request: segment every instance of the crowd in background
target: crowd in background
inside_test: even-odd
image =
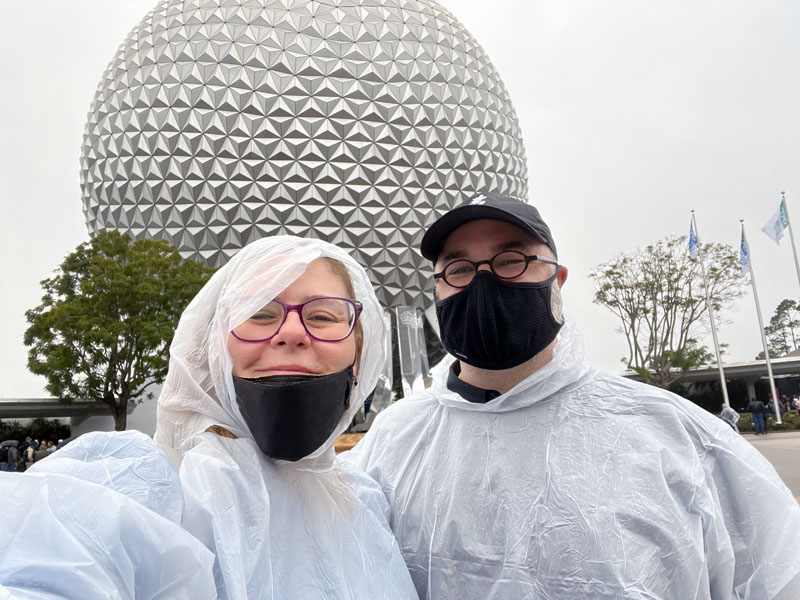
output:
[[[44,439],[40,440],[27,436],[21,445],[18,440],[6,440],[0,444],[0,471],[11,472],[20,471],[24,471],[36,462],[45,458],[64,445],[65,441],[61,438],[56,442]]]

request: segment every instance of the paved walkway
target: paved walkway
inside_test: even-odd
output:
[[[800,502],[800,431],[780,432],[775,431],[765,435],[743,434],[743,436],[769,460],[783,480]]]

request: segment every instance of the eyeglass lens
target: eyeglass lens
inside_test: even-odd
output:
[[[512,279],[523,274],[527,268],[528,262],[524,254],[516,251],[505,251],[494,256],[489,262],[490,269],[497,277],[505,279]],[[475,276],[476,268],[473,262],[466,260],[456,260],[446,266],[444,273],[445,282],[454,287],[463,287],[469,284]]]
[[[355,319],[355,308],[353,304],[343,299],[331,298],[320,298],[306,302],[299,311],[302,323],[309,334],[316,339],[328,341],[336,341],[346,338],[352,331]],[[271,338],[278,332],[285,319],[285,307],[276,301],[272,301],[243,323],[234,329],[235,336],[247,341],[259,341]]]

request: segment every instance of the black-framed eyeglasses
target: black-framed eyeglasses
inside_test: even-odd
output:
[[[498,253],[490,259],[479,261],[472,261],[465,259],[458,259],[447,264],[441,272],[433,274],[435,279],[441,279],[450,286],[454,288],[463,288],[468,286],[472,281],[481,265],[488,264],[492,273],[500,279],[513,279],[522,275],[527,269],[530,263],[534,261],[539,261],[551,264],[558,265],[557,261],[551,258],[539,255],[527,255],[518,251],[509,250]]]
[[[336,342],[344,340],[352,334],[363,306],[360,302],[344,298],[330,297],[313,298],[301,304],[288,305],[274,299],[244,322],[236,327],[231,332],[234,337],[241,341],[254,343],[268,341],[277,334],[291,311],[296,311],[307,334],[314,340],[328,342]]]

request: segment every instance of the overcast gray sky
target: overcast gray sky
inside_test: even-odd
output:
[[[795,1],[609,0],[605,2],[565,0],[445,0],[441,1],[481,43],[507,86],[523,131],[530,176],[530,198],[553,228],[561,259],[571,270],[564,292],[567,309],[584,331],[588,352],[597,365],[618,372],[626,344],[612,313],[592,303],[592,286],[586,275],[597,264],[672,234],[687,235],[691,208],[696,210],[701,240],[739,245],[739,218],[745,219],[765,320],[781,299],[800,297],[788,237],[778,246],[759,231],[778,206],[781,191],[786,190],[790,216],[800,226],[800,3]],[[0,5],[0,117],[0,282],[0,399],[43,395],[43,380],[28,373],[22,337],[25,328],[24,311],[39,303],[40,283],[77,244],[88,239],[81,208],[79,181],[79,147],[88,109],[101,75],[122,40],[155,3],[151,0],[4,0]],[[750,289],[745,298],[722,316],[730,322],[720,328],[720,339],[730,345],[727,361],[750,360],[762,349]]]

